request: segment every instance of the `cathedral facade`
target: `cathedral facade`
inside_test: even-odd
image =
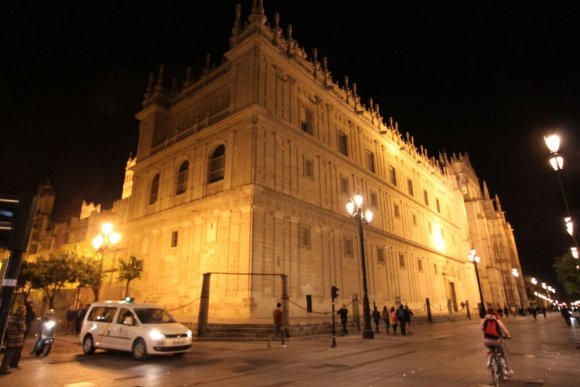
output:
[[[291,322],[329,319],[332,285],[340,289],[337,302],[356,306],[363,299],[361,235],[357,224],[344,207],[358,193],[364,198],[363,207],[374,212],[372,222],[364,225],[362,235],[369,300],[379,308],[405,303],[418,315],[426,315],[428,303],[434,316],[465,315],[469,307],[473,314],[480,300],[475,266],[467,258],[473,247],[481,258],[478,268],[485,302],[497,306],[527,303],[522,279],[511,276],[513,267],[522,272],[512,231],[496,198],[490,199],[486,186],[482,187],[466,156],[431,156],[408,135],[402,135],[393,119],[384,120],[377,104],[360,102],[355,83],[333,81],[325,59],[307,55],[292,37],[291,27],[283,34],[277,14],[268,24],[261,1],[254,1],[247,23],[242,27],[242,10],[238,6],[225,62],[214,68],[209,64],[197,80],[192,79],[189,68],[180,87],[166,88],[163,67],[150,78],[141,111],[136,116],[140,123],[137,156],[129,161],[123,195],[110,210],[94,212],[86,222],[86,236],[67,241],[63,246],[87,246],[91,236],[97,232],[97,220],[112,220],[123,236],[120,246],[105,258],[105,273],[111,273],[103,291],[110,298],[121,297],[121,287],[113,279],[117,259],[133,255],[145,261],[144,275],[130,286],[132,295],[139,301],[166,305],[181,321],[196,321],[205,278],[211,272],[211,281],[206,284],[209,295],[209,321],[269,321],[276,302],[287,295]]]

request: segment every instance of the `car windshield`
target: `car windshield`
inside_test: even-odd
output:
[[[164,310],[160,308],[144,308],[140,309],[135,309],[135,313],[136,313],[141,323],[145,324],[168,323],[175,323],[176,321],[171,315]]]

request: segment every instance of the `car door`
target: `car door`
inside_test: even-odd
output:
[[[113,321],[118,308],[113,306],[96,306],[91,311],[87,320],[87,324],[91,327],[89,329],[94,338],[95,346],[103,348],[110,348],[110,342],[111,324]]]
[[[127,351],[131,351],[131,348],[136,329],[137,321],[133,312],[127,308],[120,308],[119,312],[110,327],[109,341],[112,348]]]

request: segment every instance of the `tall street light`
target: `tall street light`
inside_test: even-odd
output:
[[[564,160],[559,152],[561,139],[556,133],[544,137],[545,143],[551,154],[549,161],[551,166],[556,172],[557,177],[566,212],[566,216],[564,219],[565,226],[567,231],[570,235],[574,246],[571,249],[571,254],[578,260],[578,243],[574,228],[574,221],[571,215],[561,175],[563,170]]]
[[[371,222],[373,217],[372,211],[368,208],[363,212],[362,208],[363,198],[361,195],[357,194],[346,205],[347,210],[351,217],[357,221],[358,225],[360,246],[363,283],[363,311],[364,321],[363,338],[368,339],[374,339],[374,333],[371,326],[370,306],[368,295],[366,268],[364,243],[363,230],[363,223],[367,224]]]
[[[532,290],[534,294],[536,303],[536,306],[538,303],[538,294],[536,290],[536,287],[538,283],[537,279],[534,277],[533,276],[530,280],[531,284],[534,285],[533,289]]]
[[[108,248],[113,246],[120,242],[121,236],[119,232],[114,231],[114,224],[106,222],[101,225],[101,229],[100,233],[95,236],[92,241],[92,244],[95,249],[100,255],[100,261],[98,277],[98,283],[95,289],[95,301],[99,301],[99,295],[102,284],[103,261],[105,252]]]
[[[522,296],[519,288],[518,283],[519,272],[517,268],[512,268],[512,274],[515,279],[516,288],[520,302],[520,306],[522,310],[522,314],[523,313],[524,307]]]
[[[481,286],[480,279],[478,271],[478,264],[480,261],[480,257],[476,255],[476,250],[472,248],[468,256],[469,259],[474,265],[477,281],[480,299],[480,304],[479,313],[481,318],[485,317],[486,310]]]

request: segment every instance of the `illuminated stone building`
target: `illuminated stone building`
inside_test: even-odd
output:
[[[383,120],[377,104],[360,102],[356,86],[346,80],[341,85],[332,78],[325,59],[307,55],[293,38],[290,25],[283,34],[277,14],[269,25],[261,2],[255,0],[247,23],[242,23],[241,8],[237,8],[229,49],[219,67],[208,64],[198,79],[193,80],[189,68],[179,87],[166,88],[163,67],[150,78],[141,111],[136,115],[141,125],[136,158],[130,160],[122,197],[110,210],[124,239],[107,265],[114,270],[115,258],[134,255],[146,262],[143,277],[130,286],[136,299],[168,306],[181,321],[196,321],[204,273],[211,273],[209,321],[270,321],[272,308],[281,297],[282,286],[279,274],[287,275],[291,321],[326,320],[331,306],[330,286],[339,287],[339,304],[362,299],[361,255],[357,223],[349,216],[344,206],[358,192],[375,215],[364,231],[369,297],[379,308],[405,302],[418,315],[425,315],[427,298],[434,316],[465,315],[462,304],[468,302],[473,312],[479,300],[475,270],[467,258],[472,245],[479,250],[486,301],[501,304],[515,300],[511,266],[520,268],[512,232],[496,199],[494,208],[486,190],[482,196],[477,177],[465,157],[432,157],[407,134],[403,136],[392,119]],[[111,283],[104,295],[121,297],[121,287]],[[314,313],[306,312],[307,299],[311,302]]]

